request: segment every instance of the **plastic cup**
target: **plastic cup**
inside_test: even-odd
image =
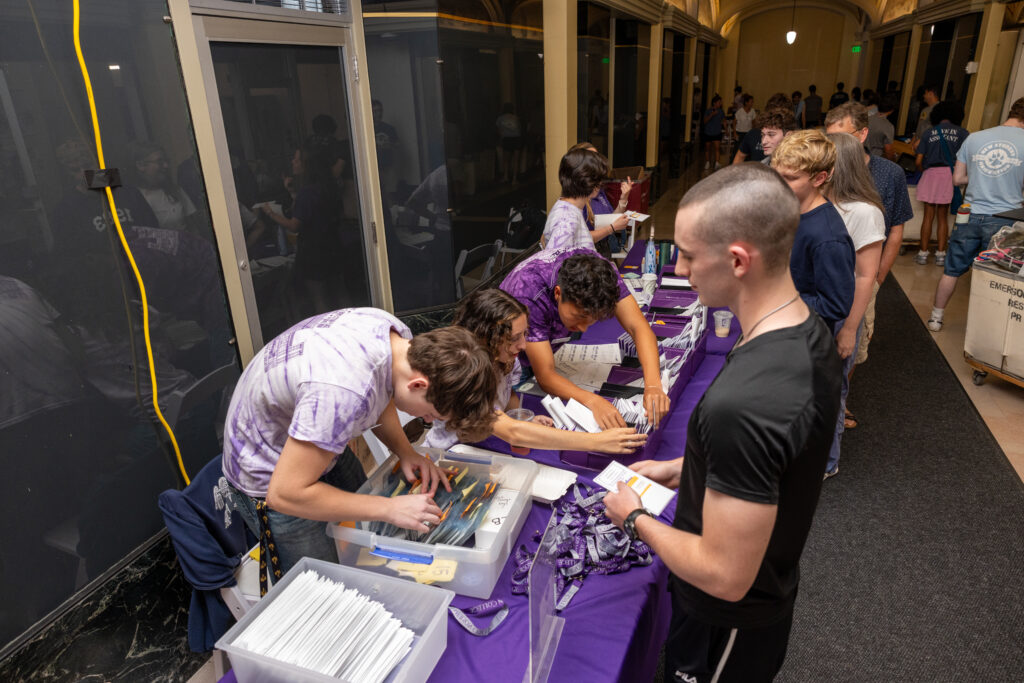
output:
[[[727,310],[720,310],[713,313],[715,328],[715,333],[717,337],[723,338],[728,336],[730,332],[733,317],[733,313]]]
[[[518,421],[528,421],[532,420],[535,414],[532,410],[524,408],[517,408],[506,411],[506,415],[511,418]],[[510,449],[512,453],[519,455],[526,455],[530,453],[530,448],[526,447],[512,445]]]

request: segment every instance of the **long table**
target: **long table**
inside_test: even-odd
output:
[[[563,613],[565,624],[548,681],[651,681],[655,673],[658,651],[667,634],[672,607],[667,590],[668,569],[656,555],[652,564],[615,575],[590,575]],[[449,617],[446,649],[429,680],[436,683],[522,682],[529,660],[528,596],[511,594],[511,574],[515,566],[509,558],[490,598],[503,600],[510,608],[509,616],[499,628],[486,637],[473,636]],[[740,335],[736,319],[727,339],[708,335],[707,355],[667,414],[664,437],[654,458],[658,460],[676,459],[684,452],[688,421],[694,408],[724,364],[725,357]],[[534,502],[515,546],[537,547],[535,537],[544,530],[551,513],[550,506]],[[599,344],[615,341],[623,331],[615,318],[592,325],[581,339],[581,343]],[[596,472],[563,464],[557,451],[535,449],[525,456],[543,464],[574,470],[581,481],[592,485]],[[510,453],[508,444],[493,437],[478,445],[489,450]],[[644,242],[638,241],[624,265],[638,264]],[[457,596],[452,604],[463,609],[479,603],[479,599]],[[675,512],[674,500],[661,515],[661,520],[671,523]],[[234,675],[229,672],[220,683],[235,683]]]
[[[671,613],[670,599],[666,589],[668,570],[657,556],[649,567],[635,567],[622,574],[587,576],[583,586],[562,614],[566,621],[550,675],[549,681],[650,681],[654,677],[658,649],[666,637]],[[473,637],[453,619],[449,619],[447,648],[429,681],[522,681],[529,659],[528,597],[511,594],[511,573],[514,567],[511,559],[506,565],[491,597],[501,599],[511,608],[507,620],[488,637]],[[688,420],[696,405],[725,362],[725,356],[736,342],[740,331],[734,319],[730,336],[722,339],[709,334],[706,358],[669,411],[663,439],[654,458],[667,461],[684,453]],[[550,506],[534,503],[517,543],[536,548],[535,536],[544,530],[551,513]],[[579,341],[597,344],[616,340],[623,330],[613,318],[593,325]],[[537,462],[576,471],[581,481],[591,484],[596,472],[567,465],[559,460],[559,452],[533,449],[527,456]],[[479,446],[508,454],[509,445],[493,436]],[[478,604],[481,600],[457,596],[452,605],[463,608]],[[662,520],[671,523],[675,512],[674,500],[661,515]]]

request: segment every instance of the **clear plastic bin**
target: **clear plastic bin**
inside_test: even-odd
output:
[[[454,596],[453,592],[309,558],[302,558],[282,580],[273,586],[264,598],[217,641],[215,647],[228,655],[237,679],[240,683],[276,683],[337,682],[341,680],[239,648],[232,645],[258,615],[298,576],[306,570],[313,570],[321,576],[340,582],[381,603],[415,635],[412,649],[386,679],[387,683],[420,683],[427,680],[445,650],[447,641],[447,609]]]
[[[539,466],[534,461],[495,454],[462,454],[431,449],[417,449],[429,452],[442,467],[451,464],[460,466],[469,465],[470,473],[478,477],[485,475],[501,485],[485,521],[474,535],[474,545],[470,547],[430,544],[381,536],[365,529],[362,522],[356,527],[328,523],[327,532],[335,539],[340,564],[415,580],[415,575],[462,595],[484,599],[489,597],[521,531],[531,504],[531,488]],[[394,455],[378,467],[357,493],[377,494],[384,489],[384,481],[398,461]]]

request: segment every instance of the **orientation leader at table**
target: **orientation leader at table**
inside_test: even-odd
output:
[[[493,434],[514,446],[561,450],[566,449],[625,454],[644,444],[648,435],[636,433],[635,429],[627,427],[606,430],[598,433],[579,432],[556,429],[548,416],[538,415],[529,421],[514,420],[504,412],[520,407],[519,398],[512,390],[521,381],[522,369],[517,355],[525,349],[528,323],[526,307],[511,295],[497,288],[476,290],[463,300],[456,312],[453,323],[472,332],[492,359],[498,378],[497,400],[494,406],[497,416],[493,426]],[[459,436],[447,426],[443,420],[435,420],[423,443],[424,446],[446,449],[459,442]]]
[[[605,497],[609,518],[632,536],[650,545],[669,567],[674,612],[666,647],[665,681],[771,681],[783,665],[798,585],[798,564],[815,511],[839,407],[841,364],[830,329],[799,297],[789,272],[789,253],[799,221],[799,202],[777,173],[761,165],[742,164],[719,171],[694,186],[681,201],[675,224],[675,241],[681,253],[675,272],[688,278],[707,306],[727,306],[736,314],[744,334],[694,410],[688,426],[684,458],[664,462],[642,461],[633,468],[680,492],[672,527],[645,513],[635,492],[623,485]]]
[[[440,482],[449,487],[434,463],[414,451],[399,422],[396,408],[425,419],[445,419],[453,430],[478,438],[490,432],[497,383],[490,358],[469,331],[456,327],[436,329],[414,338],[406,325],[385,311],[369,308],[336,310],[304,320],[279,335],[256,354],[243,373],[234,392],[225,423],[223,469],[234,502],[250,529],[262,537],[263,525],[270,526],[283,574],[303,556],[337,561],[333,540],[325,534],[324,523],[351,520],[384,521],[423,533],[439,521],[440,510],[431,498]],[[424,493],[388,498],[353,493],[366,480],[360,465],[346,444],[370,428],[398,456],[405,477],[422,479]]]
[[[523,261],[505,279],[499,287],[520,301],[529,310],[525,352],[540,387],[550,394],[566,400],[573,398],[590,408],[602,429],[626,427],[624,419],[610,402],[597,394],[584,390],[555,370],[554,352],[575,332],[583,332],[594,323],[614,316],[635,342],[644,377],[644,407],[649,422],[655,426],[668,411],[670,402],[661,385],[659,355],[656,338],[647,321],[613,265],[591,249],[543,250]]]

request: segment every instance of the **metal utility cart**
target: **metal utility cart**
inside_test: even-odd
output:
[[[964,350],[965,360],[974,370],[973,380],[976,385],[982,385],[989,374],[1024,388],[1024,275],[1011,273],[990,263],[976,260],[972,267],[972,279]]]

